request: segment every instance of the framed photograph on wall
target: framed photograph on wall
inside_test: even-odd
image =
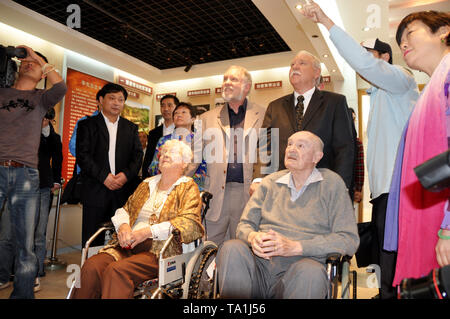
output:
[[[193,105],[194,110],[196,115],[198,116],[203,113],[210,110],[210,104],[205,104],[201,105]]]

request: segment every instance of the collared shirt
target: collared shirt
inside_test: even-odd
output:
[[[291,172],[288,173],[277,179],[275,182],[278,183],[287,185],[289,187],[291,194],[290,201],[294,202],[303,194],[308,186],[313,183],[318,182],[323,180],[322,174],[320,172],[317,168],[314,168],[312,172],[300,190],[297,191]]]
[[[233,151],[230,155],[227,170],[227,175],[226,182],[234,182],[243,183],[243,158],[238,158],[237,155],[242,153],[237,151],[237,147],[240,143],[237,142],[237,138],[244,136],[241,134],[234,134],[234,141],[231,143],[234,143]],[[238,109],[238,113],[236,113],[230,108],[228,103],[226,104],[228,109],[229,118],[230,124],[230,128],[234,128],[235,133],[237,129],[241,128],[243,133],[245,117],[247,106],[247,99],[245,99],[242,105],[240,105]]]
[[[307,91],[303,94],[297,93],[299,92],[294,91],[294,107],[296,106],[298,99],[298,98],[301,94],[304,98],[303,102],[304,106],[304,113],[302,114],[306,114],[305,113],[313,95],[316,89],[315,87],[314,87]]]
[[[101,112],[105,121],[108,130],[109,136],[109,146],[108,155],[111,172],[114,176],[116,174],[115,169],[115,159],[116,147],[117,131],[118,127],[119,117],[117,119],[114,123],[112,122]]]
[[[173,122],[171,125],[167,126],[163,123],[163,136],[165,136],[173,133],[175,129],[175,125]]]
[[[366,160],[368,171],[370,191],[374,199],[384,193],[388,193],[392,177],[398,147],[403,130],[419,96],[417,85],[412,75],[401,66],[393,65],[381,59],[376,58],[353,39],[343,30],[335,25],[330,30],[330,38],[342,56],[356,72],[372,83],[373,85],[367,92],[370,96],[370,108],[367,126],[367,133],[368,139]]]

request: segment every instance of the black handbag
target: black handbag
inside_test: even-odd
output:
[[[81,199],[81,193],[82,185],[81,176],[75,173],[74,171],[74,174],[65,187],[61,198],[61,204],[63,204],[67,202],[69,204],[76,204],[80,203]]]
[[[366,267],[372,264],[378,264],[376,253],[374,247],[374,240],[376,240],[375,233],[375,228],[372,222],[365,222],[363,223],[357,223],[358,228],[358,232],[360,239],[360,244],[355,254],[356,259],[358,267]]]

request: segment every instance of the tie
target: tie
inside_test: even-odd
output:
[[[300,130],[303,118],[304,106],[303,102],[304,100],[304,96],[300,95],[299,97],[298,95],[297,101],[298,101],[295,107],[296,112],[296,116],[297,130],[298,132]]]

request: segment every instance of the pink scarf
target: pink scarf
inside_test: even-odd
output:
[[[446,54],[434,72],[428,84],[421,95],[410,118],[406,139],[402,167],[400,200],[399,207],[399,225],[398,250],[396,271],[393,286],[398,285],[405,278],[426,276],[433,268],[439,267],[436,258],[435,248],[438,238],[437,234],[444,215],[444,206],[450,192],[448,190],[438,193],[429,192],[422,187],[413,169],[425,161],[443,152],[448,149],[445,116],[446,100],[444,87],[450,67],[450,54]]]

